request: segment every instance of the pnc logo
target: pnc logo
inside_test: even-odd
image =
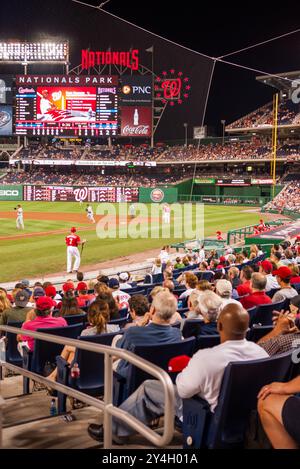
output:
[[[160,189],[153,189],[151,193],[150,192],[150,197],[152,201],[157,203],[161,202],[164,198],[164,192]]]

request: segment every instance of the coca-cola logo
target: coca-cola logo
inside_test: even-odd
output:
[[[148,125],[143,125],[133,126],[125,125],[123,129],[123,135],[145,135],[145,136],[149,135],[150,130],[150,126]]]
[[[151,193],[150,192],[150,197],[152,201],[157,203],[161,202],[164,198],[164,192],[160,189],[153,189]]]

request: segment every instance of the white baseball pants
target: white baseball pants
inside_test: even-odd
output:
[[[67,272],[71,272],[73,270],[78,271],[80,264],[81,259],[80,258],[80,254],[78,248],[73,246],[67,246]],[[72,264],[73,258],[75,259],[74,266],[72,269]]]

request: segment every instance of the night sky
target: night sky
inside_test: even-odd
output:
[[[183,122],[189,122],[189,132],[191,137],[193,125],[201,125],[203,103],[211,65],[210,61],[179,48],[161,42],[96,10],[73,3],[69,0],[10,0],[1,3],[0,27],[2,40],[8,39],[35,40],[56,36],[70,40],[71,60],[74,66],[80,64],[80,50],[89,47],[95,50],[104,50],[111,45],[116,50],[133,46],[143,50],[155,44],[155,72],[160,73],[163,69],[174,68],[181,70],[191,78],[192,92],[189,102],[174,110],[169,108],[162,121],[157,137],[162,138],[184,138]],[[300,28],[300,3],[286,2],[279,6],[273,2],[242,2],[238,8],[235,3],[223,2],[222,6],[215,2],[185,1],[180,4],[170,1],[154,1],[150,2],[112,0],[104,7],[109,11],[169,39],[210,56],[219,56],[278,35]],[[223,64],[217,64],[212,83],[205,122],[220,132],[220,120],[225,119],[229,123],[272,99],[273,89],[254,81],[256,74]],[[227,59],[231,61],[272,73],[300,70],[300,32],[289,37]],[[148,66],[151,64],[151,54],[143,53],[140,61]],[[86,0],[92,5],[100,2],[93,0]],[[12,72],[21,72],[15,68],[12,68]]]

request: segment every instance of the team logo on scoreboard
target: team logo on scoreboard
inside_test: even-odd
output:
[[[151,200],[156,203],[162,202],[162,201],[164,198],[164,192],[160,189],[156,189],[158,188],[151,190],[150,196]]]
[[[155,95],[156,100],[160,100],[164,104],[169,104],[174,107],[175,103],[181,105],[186,100],[190,97],[190,92],[191,88],[190,81],[188,77],[184,76],[183,72],[176,72],[173,68],[169,72],[163,71],[161,75],[156,77],[154,89]]]

